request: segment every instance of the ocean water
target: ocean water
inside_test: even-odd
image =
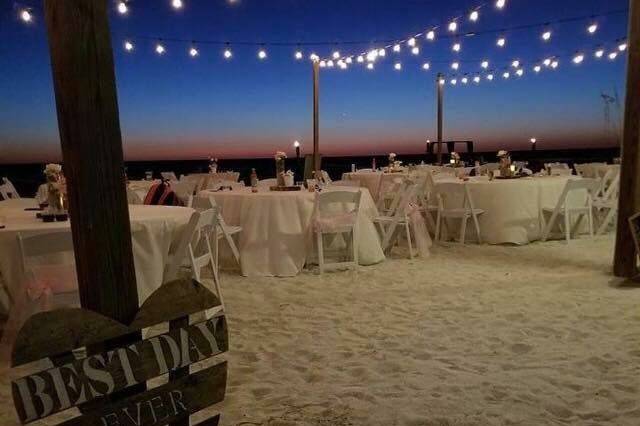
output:
[[[619,148],[604,148],[600,149],[551,150],[545,151],[512,151],[512,159],[516,161],[529,161],[529,166],[534,172],[540,170],[546,162],[566,162],[570,164],[590,162],[611,162],[620,155]],[[208,159],[188,160],[138,161],[125,162],[127,176],[131,179],[143,179],[147,171],[152,171],[155,177],[160,177],[160,172],[173,171],[177,175],[195,173],[207,173],[209,164]],[[14,184],[21,195],[25,197],[33,196],[38,186],[44,182],[43,164],[0,164],[0,177],[8,177]],[[240,172],[240,179],[248,184],[251,170],[255,168],[259,178],[275,177],[275,164],[272,158],[223,159],[218,160],[218,170]],[[340,179],[342,173],[350,171],[352,164],[357,168],[371,168],[373,156],[360,156],[356,157],[322,157],[322,168],[328,172],[332,179]],[[496,152],[478,152],[476,153],[460,153],[463,161],[471,163],[477,160],[483,162],[496,162]],[[435,155],[426,154],[418,155],[398,155],[397,159],[407,164],[435,163]],[[296,173],[296,181],[301,180],[304,167],[304,158],[287,158],[286,167]],[[375,156],[377,167],[388,165],[387,156]],[[448,161],[449,156],[444,146],[443,161]]]

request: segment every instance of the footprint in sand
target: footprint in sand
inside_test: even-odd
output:
[[[529,352],[533,349],[533,347],[529,345],[520,343],[515,344],[511,345],[511,351],[516,354],[521,355],[525,354]]]

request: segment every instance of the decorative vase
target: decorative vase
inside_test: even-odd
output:
[[[277,158],[276,161],[276,168],[277,186],[282,187],[286,186],[285,179],[285,162],[284,158]]]

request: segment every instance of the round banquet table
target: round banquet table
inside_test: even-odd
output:
[[[311,223],[314,207],[315,193],[311,193],[306,190],[291,192],[277,192],[264,189],[255,194],[248,189],[228,191],[201,191],[198,196],[211,198],[220,208],[225,222],[229,225],[242,227],[242,231],[239,235],[238,247],[240,254],[241,271],[244,276],[296,276],[315,252]],[[362,193],[358,222],[359,228],[359,263],[364,266],[381,262],[385,258],[373,219],[377,214],[377,210],[369,192],[363,189],[359,189]]]
[[[129,205],[134,260],[139,299],[141,303],[162,284],[164,270],[172,245],[178,241],[194,210],[190,208],[178,207]],[[14,200],[0,201],[0,215],[4,220],[5,228],[0,230],[0,276],[11,299],[15,300],[16,292],[20,291],[24,282],[24,275],[17,237],[18,233],[35,234],[55,230],[70,230],[70,221],[45,223],[35,217],[37,212],[24,210],[36,206],[35,199],[16,199]],[[72,256],[63,261],[73,262]]]
[[[374,201],[378,201],[381,185],[388,183],[392,183],[394,179],[401,178],[406,178],[410,175],[406,172],[394,173],[389,173],[378,171],[372,172],[351,172],[343,174],[342,179],[345,180],[358,181],[361,187],[368,189]]]
[[[522,245],[541,239],[543,228],[542,208],[555,208],[567,181],[571,179],[580,179],[576,176],[547,176],[543,177],[531,177],[516,179],[495,180],[490,181],[485,178],[470,178],[467,182],[475,207],[484,210],[484,214],[479,216],[480,229],[483,242],[491,244],[501,244],[508,243]],[[586,199],[586,192],[568,200],[570,205],[584,206]],[[436,181],[436,185],[440,182],[454,182],[464,183],[458,179],[446,178]],[[457,237],[457,228],[451,228],[450,233]],[[451,200],[452,203],[461,203],[463,200]],[[582,225],[587,224],[585,219]]]

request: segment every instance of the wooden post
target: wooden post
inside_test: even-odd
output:
[[[634,278],[637,274],[637,268],[635,246],[628,220],[631,216],[640,211],[640,0],[630,0],[627,73],[624,127],[622,146],[621,152],[622,156],[619,205],[614,265],[614,274],[619,277]]]
[[[437,91],[437,157],[437,163],[442,166],[442,154],[443,132],[443,108],[444,86],[441,81],[444,77],[442,73],[438,73],[436,81]]]
[[[44,5],[52,66],[59,130],[68,189],[69,206],[81,303],[83,307],[127,324],[132,321],[139,307],[133,258],[128,207],[123,176],[123,155],[112,50],[108,19],[108,7],[111,3],[106,0],[45,0]]]
[[[312,61],[313,71],[313,160],[315,176],[316,180],[321,178],[321,165],[319,147],[319,79],[320,69],[318,61]]]

